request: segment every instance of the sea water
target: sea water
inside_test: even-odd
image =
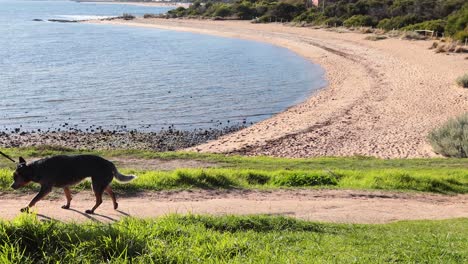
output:
[[[110,130],[119,128],[155,131],[172,125],[178,129],[188,130],[258,122],[302,101],[324,85],[323,69],[286,49],[263,43],[243,40],[164,30],[122,26],[79,23],[56,23],[46,21],[50,19],[86,19],[116,16],[128,13],[141,16],[146,13],[166,13],[170,8],[149,7],[115,4],[81,3],[70,1],[36,1],[0,0],[0,131],[18,128],[24,131],[53,129],[65,125],[81,129],[94,125]]]

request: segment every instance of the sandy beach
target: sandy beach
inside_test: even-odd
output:
[[[130,21],[117,20],[93,22],[91,23],[113,24],[183,31],[266,42],[287,48],[325,68],[328,85],[308,98],[302,103],[257,124],[237,132],[189,149],[193,151],[221,153],[236,153],[248,155],[264,155],[288,157],[343,156],[361,155],[387,158],[436,157],[426,139],[428,132],[448,119],[468,111],[468,90],[456,86],[455,79],[468,71],[468,61],[463,54],[437,54],[427,48],[433,43],[429,41],[411,41],[396,39],[389,39],[378,41],[364,40],[367,35],[359,33],[339,33],[326,30],[286,26],[281,24],[255,24],[245,21],[223,21],[164,19],[138,19]]]

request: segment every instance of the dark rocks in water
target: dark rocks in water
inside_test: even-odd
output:
[[[32,21],[40,22],[41,21],[45,21],[42,19],[33,19]]]
[[[75,20],[59,19],[48,19],[49,22],[67,23],[76,23],[81,21]]]

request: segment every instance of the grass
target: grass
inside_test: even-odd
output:
[[[456,81],[458,85],[464,88],[468,88],[468,74],[464,74],[464,75],[458,78],[457,79]]]
[[[329,224],[309,222],[282,217],[260,216],[225,216],[221,217],[173,215],[161,218],[144,220],[128,218],[112,224],[90,223],[82,224],[38,221],[32,216],[22,216],[10,222],[0,222],[0,262],[5,263],[208,263],[393,263],[466,263],[468,259],[468,219],[459,219],[439,221],[408,221],[382,225]]]
[[[468,169],[468,163],[466,159],[450,159],[442,158],[420,159],[381,159],[362,156],[346,157],[295,158],[279,158],[262,156],[256,157],[237,156],[217,154],[206,154],[191,152],[158,152],[139,150],[108,150],[102,151],[96,150],[70,149],[61,147],[47,146],[41,146],[37,147],[0,149],[3,152],[16,159],[20,156],[27,158],[35,158],[63,154],[94,154],[110,158],[128,158],[174,160],[195,160],[213,163],[224,168],[249,169],[274,170],[283,170],[336,169],[362,170],[371,169],[391,169],[395,168],[406,169],[431,169],[436,168],[459,169]],[[0,167],[11,167],[12,163],[4,158],[0,157]]]
[[[164,171],[129,169],[120,169],[123,173],[139,175],[137,179],[128,184],[113,183],[113,189],[127,193],[143,191],[155,191],[169,189],[191,189],[195,188],[210,189],[257,189],[304,188],[354,189],[392,190],[427,192],[450,194],[461,193],[468,193],[468,162],[464,159],[428,159],[386,160],[362,157],[340,158],[289,159],[265,157],[247,157],[175,152],[161,153],[145,151],[125,150],[101,152],[96,151],[91,153],[112,157],[136,157],[144,159],[192,159],[210,162],[218,165],[220,168],[194,169],[180,169],[172,171]],[[4,151],[15,157],[20,156],[32,157],[51,155],[62,153],[83,153],[83,151],[45,148],[41,149],[11,149]],[[11,191],[10,187],[12,180],[13,166],[3,159],[4,165],[0,170],[0,191]],[[75,187],[79,190],[90,188],[90,183],[86,181]],[[31,191],[38,191],[38,185],[29,185],[22,190]]]
[[[275,171],[248,169],[211,168],[207,169],[180,169],[173,171],[164,171],[138,170],[124,169],[122,173],[135,174],[139,177],[129,184],[113,183],[113,190],[131,193],[142,191],[155,191],[173,189],[267,189],[290,188],[317,188],[340,189],[364,189],[430,192],[447,194],[468,193],[468,170],[460,169],[447,169],[405,170],[397,169],[375,170],[281,170]],[[0,169],[0,191],[11,191],[12,175],[13,171],[9,169]],[[22,188],[21,191],[38,191],[39,186],[34,183]],[[85,181],[74,188],[79,190],[91,188],[89,181]]]
[[[368,36],[364,39],[368,40],[375,41],[387,39],[387,37],[383,35],[372,35]]]

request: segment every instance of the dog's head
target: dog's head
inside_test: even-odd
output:
[[[26,161],[21,157],[20,156],[19,161],[19,162],[15,171],[13,175],[14,183],[10,186],[14,189],[17,189],[27,184],[32,181],[33,175],[32,169],[31,167],[27,165]]]

